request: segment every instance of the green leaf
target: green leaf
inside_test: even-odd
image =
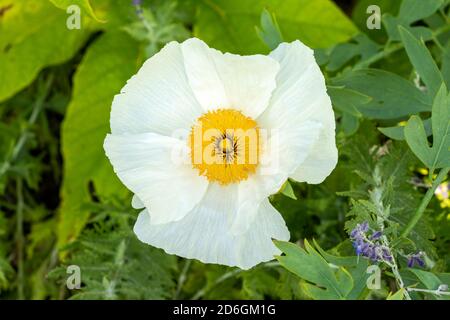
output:
[[[423,40],[428,40],[432,38],[432,31],[426,27],[420,26],[410,26],[414,23],[430,16],[438,10],[443,4],[445,0],[429,0],[425,1],[421,0],[403,0],[400,9],[399,15],[396,18],[389,14],[383,15],[383,23],[385,24],[390,40],[395,41],[400,41],[401,38],[398,27],[401,26],[410,31],[415,37],[425,39]]]
[[[411,117],[405,128],[405,134],[406,140],[411,149],[418,158],[432,171],[438,168],[450,166],[450,97],[444,84],[437,94],[432,107],[432,118],[433,146],[429,146],[423,122],[418,116]]]
[[[276,16],[285,41],[292,41],[298,38],[307,45],[314,48],[327,47],[347,40],[357,33],[357,29],[354,25],[339,9],[331,0],[256,0],[252,1],[230,0],[204,0],[199,3],[197,20],[194,26],[194,35],[205,41],[211,46],[223,51],[242,54],[251,54],[268,52],[255,31],[255,26],[259,26],[261,13],[264,8]]]
[[[438,288],[442,283],[440,279],[434,274],[433,273],[417,269],[412,268],[408,270],[413,273],[419,279],[421,283],[425,285],[426,289],[433,290],[437,290]]]
[[[326,67],[327,71],[333,72],[340,69],[355,57],[361,57],[360,61],[365,61],[379,52],[381,46],[375,42],[370,39],[367,35],[361,33],[354,37],[351,42],[339,44],[333,48],[329,55],[329,62]]]
[[[275,16],[265,9],[261,12],[261,29],[257,27],[256,28],[257,33],[261,40],[267,45],[269,49],[274,50],[279,44],[283,42],[283,37],[281,33],[280,29]]]
[[[327,91],[330,96],[331,100],[336,109],[342,112],[350,114],[357,117],[361,117],[361,113],[358,111],[361,106],[366,104],[370,102],[372,98],[359,92],[342,87],[338,87],[328,86]]]
[[[412,23],[428,17],[434,13],[444,4],[444,0],[429,0],[425,1],[421,0],[403,0],[400,8],[399,17],[408,23]]]
[[[292,199],[297,200],[297,197],[296,197],[293,189],[292,186],[289,181],[286,181],[281,188],[281,190],[280,192],[284,195]]]
[[[82,13],[87,13],[90,17],[99,22],[103,22],[102,20],[98,19],[91,5],[89,0],[50,0],[55,6],[61,9],[66,10],[69,6],[73,5],[77,5],[82,11]]]
[[[442,63],[442,74],[446,84],[447,88],[450,88],[450,43],[449,41],[443,52]]]
[[[70,30],[66,28],[67,14],[56,8],[47,1],[41,1],[11,0],[0,0],[0,8],[2,12],[0,20],[0,102],[10,97],[31,83],[35,78],[41,69],[47,66],[61,63],[71,58],[80,48],[87,39],[92,30],[88,21],[84,22],[82,30]]]
[[[396,126],[394,127],[379,127],[378,130],[384,134],[386,136],[394,140],[405,140],[404,130],[405,126]],[[431,120],[432,119],[427,119],[423,121],[426,134],[427,138],[428,137],[432,135]]]
[[[430,95],[434,97],[439,89],[443,81],[443,77],[432,56],[428,49],[423,42],[414,37],[410,32],[400,25],[399,29],[402,40],[409,58],[415,69],[427,87]]]
[[[390,293],[389,294],[386,300],[403,300],[404,298],[405,290],[406,289],[402,288],[395,293],[394,294]]]
[[[89,48],[74,77],[74,87],[72,97],[62,129],[62,150],[64,161],[64,176],[62,188],[62,202],[60,219],[58,228],[59,244],[61,245],[75,238],[84,226],[89,216],[89,212],[82,205],[90,200],[89,183],[93,184],[95,195],[99,197],[113,195],[124,197],[127,192],[114,173],[104,153],[103,146],[103,141],[109,129],[109,117],[112,100],[131,76],[137,71],[138,51],[138,44],[123,32],[111,32],[103,35]]]
[[[341,86],[358,92],[363,95],[370,97],[371,101],[358,107],[358,111],[368,118],[381,119],[395,119],[425,111],[431,111],[431,99],[424,93],[415,87],[412,83],[397,75],[386,71],[374,69],[359,69],[347,73],[340,77],[333,79],[331,85],[336,86]]]
[[[276,246],[286,255],[276,257],[281,265],[301,278],[314,284],[305,283],[304,287],[308,295],[314,299],[346,299],[353,287],[353,279],[346,269],[342,267],[338,267],[334,270],[322,256],[305,240],[305,250],[292,243],[279,241],[275,241]]]

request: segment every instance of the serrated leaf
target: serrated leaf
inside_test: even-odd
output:
[[[427,47],[425,46],[424,42],[419,40],[411,34],[408,30],[401,26],[399,28],[401,38],[409,58],[415,69],[427,87],[430,95],[434,97],[439,89],[443,81],[442,75]]]
[[[109,195],[124,196],[127,192],[114,173],[103,151],[103,141],[109,129],[109,115],[113,96],[119,92],[126,82],[137,69],[138,44],[123,32],[111,32],[103,35],[89,48],[74,77],[74,87],[72,97],[62,129],[62,150],[64,161],[64,176],[61,195],[62,199],[61,213],[58,228],[58,244],[62,245],[76,237],[88,219],[89,212],[82,205],[90,200],[89,183],[93,184],[95,194],[100,197]]]
[[[279,241],[275,241],[276,246],[286,255],[276,257],[282,266],[289,270],[304,280],[314,283],[316,286],[309,284],[303,284],[308,294],[314,299],[345,299],[351,291],[353,287],[353,281],[351,276],[345,268],[339,266],[336,271],[331,267],[323,257],[305,240],[305,250],[292,243]]]
[[[384,134],[386,136],[394,140],[405,140],[404,130],[405,126],[396,126],[394,127],[378,127],[378,130]],[[423,121],[424,126],[427,137],[432,136],[431,119],[427,119]]]
[[[261,12],[265,8],[276,16],[279,25],[285,41],[291,41],[299,39],[309,46],[315,48],[324,48],[347,40],[356,34],[357,30],[353,23],[339,9],[331,0],[256,0],[252,1],[230,0],[199,1],[197,20],[194,26],[194,35],[205,41],[211,46],[223,51],[242,54],[251,54],[268,52],[255,31],[255,26],[259,25]]]
[[[444,84],[442,85],[434,101],[432,111],[432,119],[433,145],[432,147],[429,146],[423,122],[418,116],[411,117],[405,128],[405,137],[408,144],[416,156],[432,171],[438,168],[450,166],[450,97]]]

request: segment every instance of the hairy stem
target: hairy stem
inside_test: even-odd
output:
[[[441,169],[437,177],[433,182],[431,188],[427,191],[420,204],[418,208],[413,216],[401,234],[402,237],[407,237],[412,230],[418,222],[422,217],[427,207],[433,196],[436,189],[442,182],[446,178],[449,171],[450,167]]]

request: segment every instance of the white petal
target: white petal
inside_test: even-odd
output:
[[[152,132],[172,136],[177,129],[189,130],[193,123],[204,111],[198,103],[188,83],[180,46],[177,42],[170,42],[161,51],[146,61],[136,75],[131,78],[119,94],[115,96],[112,106],[111,117],[111,130],[113,134],[137,133]]]
[[[283,240],[289,240],[289,233],[281,216],[271,205],[267,199],[260,205],[257,217],[249,230],[244,234],[237,236],[232,235],[229,229],[229,216],[236,207],[237,192],[235,188],[228,189],[211,183],[204,199],[186,216],[182,220],[161,225],[151,225],[151,217],[146,210],[142,211],[133,229],[139,239],[144,242],[163,249],[168,253],[192,259],[197,259],[205,263],[213,263],[239,267],[243,269],[247,269],[261,262],[271,260],[273,256],[280,253],[273,243],[272,238]]]
[[[319,184],[331,173],[336,166],[338,159],[337,149],[335,143],[335,135],[330,133],[330,130],[323,130],[317,142],[306,159],[291,176],[294,179],[300,182],[306,182],[312,184]]]
[[[304,45],[299,40],[289,44],[283,43],[269,55],[280,62],[281,68],[277,76],[277,87],[273,93],[270,105],[257,121],[263,126],[274,128],[295,128],[305,121],[314,121],[322,123],[322,131],[316,144],[307,157],[298,167],[292,176],[296,180],[311,183],[320,183],[329,175],[336,165],[337,161],[337,150],[335,140],[335,121],[330,98],[327,94],[325,80],[315,60],[312,50]]]
[[[145,204],[141,201],[137,195],[133,195],[131,205],[134,209],[141,209],[145,207]]]
[[[201,177],[185,160],[187,150],[185,144],[180,140],[173,138],[151,133],[143,134],[121,135],[108,135],[105,140],[104,147],[118,177],[139,199],[152,213],[152,223],[158,224],[181,219],[201,200],[207,188],[208,183],[205,177]]]
[[[246,232],[251,226],[257,214],[259,203],[270,195],[278,192],[289,176],[291,176],[300,163],[303,163],[316,143],[322,130],[321,123],[313,121],[307,121],[302,123],[294,130],[279,130],[273,131],[261,158],[261,162],[256,173],[246,180],[239,183],[239,205],[238,210],[233,218],[232,227],[231,231],[235,234],[240,234]]]
[[[258,117],[266,108],[272,92],[276,85],[275,77],[279,69],[279,63],[272,58],[262,55],[242,56],[227,53],[223,54],[219,51],[208,47],[204,42],[195,38],[183,42],[182,47],[188,79],[198,100],[205,110],[213,110],[221,108],[231,108],[242,111],[245,115],[254,118]]]

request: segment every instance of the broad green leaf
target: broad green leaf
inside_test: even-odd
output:
[[[399,29],[402,40],[409,58],[413,66],[427,87],[430,95],[435,96],[443,81],[443,77],[430,52],[423,42],[414,37],[410,32],[400,25]]]
[[[77,52],[87,39],[92,30],[89,21],[82,21],[84,27],[79,30],[68,30],[66,24],[67,14],[55,7],[48,1],[6,0],[0,0],[0,7],[2,11],[0,18],[0,102],[10,97],[31,83],[35,78],[41,69],[47,66],[61,63],[69,59]]]
[[[379,119],[395,119],[425,111],[431,111],[431,100],[429,96],[417,89],[412,83],[397,75],[386,71],[374,69],[361,69],[351,71],[338,78],[333,79],[331,85],[336,86],[342,86],[348,89],[359,92],[361,94],[370,97],[371,101],[358,107],[358,111],[368,118]]]
[[[389,293],[389,294],[386,300],[402,300],[404,299],[405,289],[403,288],[394,293],[395,294]]]
[[[355,4],[352,13],[352,19],[360,30],[364,30],[365,33],[370,37],[377,40],[380,44],[385,42],[387,37],[386,32],[386,28],[375,29],[371,30],[367,29],[367,21],[369,16],[367,12],[369,6],[374,5],[379,7],[382,15],[386,14],[397,15],[402,1],[382,0],[358,0]]]
[[[444,0],[429,0],[425,1],[421,0],[403,0],[400,8],[399,17],[408,23],[412,23],[428,17],[434,13],[444,4]]]
[[[335,270],[305,239],[305,250],[292,243],[279,241],[275,241],[276,246],[286,255],[276,257],[281,265],[301,278],[307,281],[314,283],[314,285],[304,283],[304,287],[308,295],[315,299],[346,299],[353,287],[353,279],[346,269],[342,267],[335,267]]]
[[[328,86],[327,91],[331,98],[332,102],[336,109],[342,112],[350,114],[357,117],[361,117],[361,113],[358,111],[361,106],[366,104],[370,102],[372,98],[359,92],[342,87],[338,87]]]
[[[334,108],[342,113],[342,117],[338,127],[347,135],[352,135],[358,130],[359,126],[359,120],[362,116],[361,112],[358,111],[360,106],[368,103],[372,98],[368,96],[362,94],[356,91],[350,90],[343,87],[338,87],[328,86],[327,91],[332,101]]]
[[[442,63],[442,74],[446,84],[447,88],[450,88],[450,41],[449,41],[443,52]]]
[[[61,9],[66,10],[69,6],[74,5],[78,6],[82,11],[82,13],[85,13],[89,15],[89,16],[97,21],[101,22],[97,17],[91,5],[89,0],[50,0],[55,6]]]
[[[431,122],[432,120],[433,144],[432,148],[429,146],[424,126],[422,120],[417,116],[411,117],[405,128],[405,136],[408,144],[415,155],[432,171],[438,168],[450,166],[450,97],[444,84],[437,94],[433,104]]]
[[[412,268],[408,270],[415,274],[422,284],[424,284],[427,289],[432,290],[437,290],[438,288],[442,283],[440,279],[434,274],[433,273],[417,269]]]
[[[292,41],[298,38],[307,45],[314,48],[324,48],[347,40],[357,33],[357,29],[354,25],[339,9],[331,0],[256,0],[252,1],[230,0],[204,0],[199,2],[197,20],[194,26],[194,35],[205,41],[211,46],[220,50],[242,54],[251,54],[268,52],[255,31],[255,26],[259,26],[261,13],[265,8],[275,15],[285,41]]]
[[[401,36],[397,27],[402,26],[413,34],[415,37],[427,40],[431,39],[432,35],[432,31],[426,27],[420,26],[412,26],[412,24],[430,16],[438,10],[443,4],[445,0],[403,0],[401,5],[399,14],[395,17],[390,14],[383,15],[383,22],[385,25],[391,41],[401,41]]]
[[[128,193],[116,177],[104,153],[103,146],[103,141],[109,129],[109,117],[112,100],[115,94],[119,93],[126,82],[137,70],[138,52],[138,44],[123,32],[111,32],[103,35],[90,46],[74,77],[74,87],[72,97],[62,129],[62,150],[64,161],[64,176],[61,195],[62,202],[58,232],[60,246],[76,237],[88,219],[89,213],[82,205],[90,200],[89,183],[93,184],[96,195],[100,197],[112,195],[122,196]]]
[[[394,140],[405,140],[404,130],[405,126],[396,126],[394,127],[379,127],[378,130],[384,134],[386,136]],[[425,130],[427,137],[432,136],[431,119],[427,119],[423,121]]]
[[[431,290],[437,290],[442,284],[449,285],[449,281],[445,282],[444,278],[448,277],[448,274],[445,273],[437,274],[427,271],[412,268],[408,270],[415,275],[420,282],[424,285],[426,289]],[[434,295],[428,294],[433,298],[446,300],[450,300],[450,297],[445,295]]]
[[[328,63],[326,69],[331,72],[336,71],[340,69],[350,61],[356,57],[360,57],[361,62],[365,61],[379,52],[381,46],[379,45],[364,34],[361,33],[354,37],[351,42],[340,44],[334,47],[330,54]]]

